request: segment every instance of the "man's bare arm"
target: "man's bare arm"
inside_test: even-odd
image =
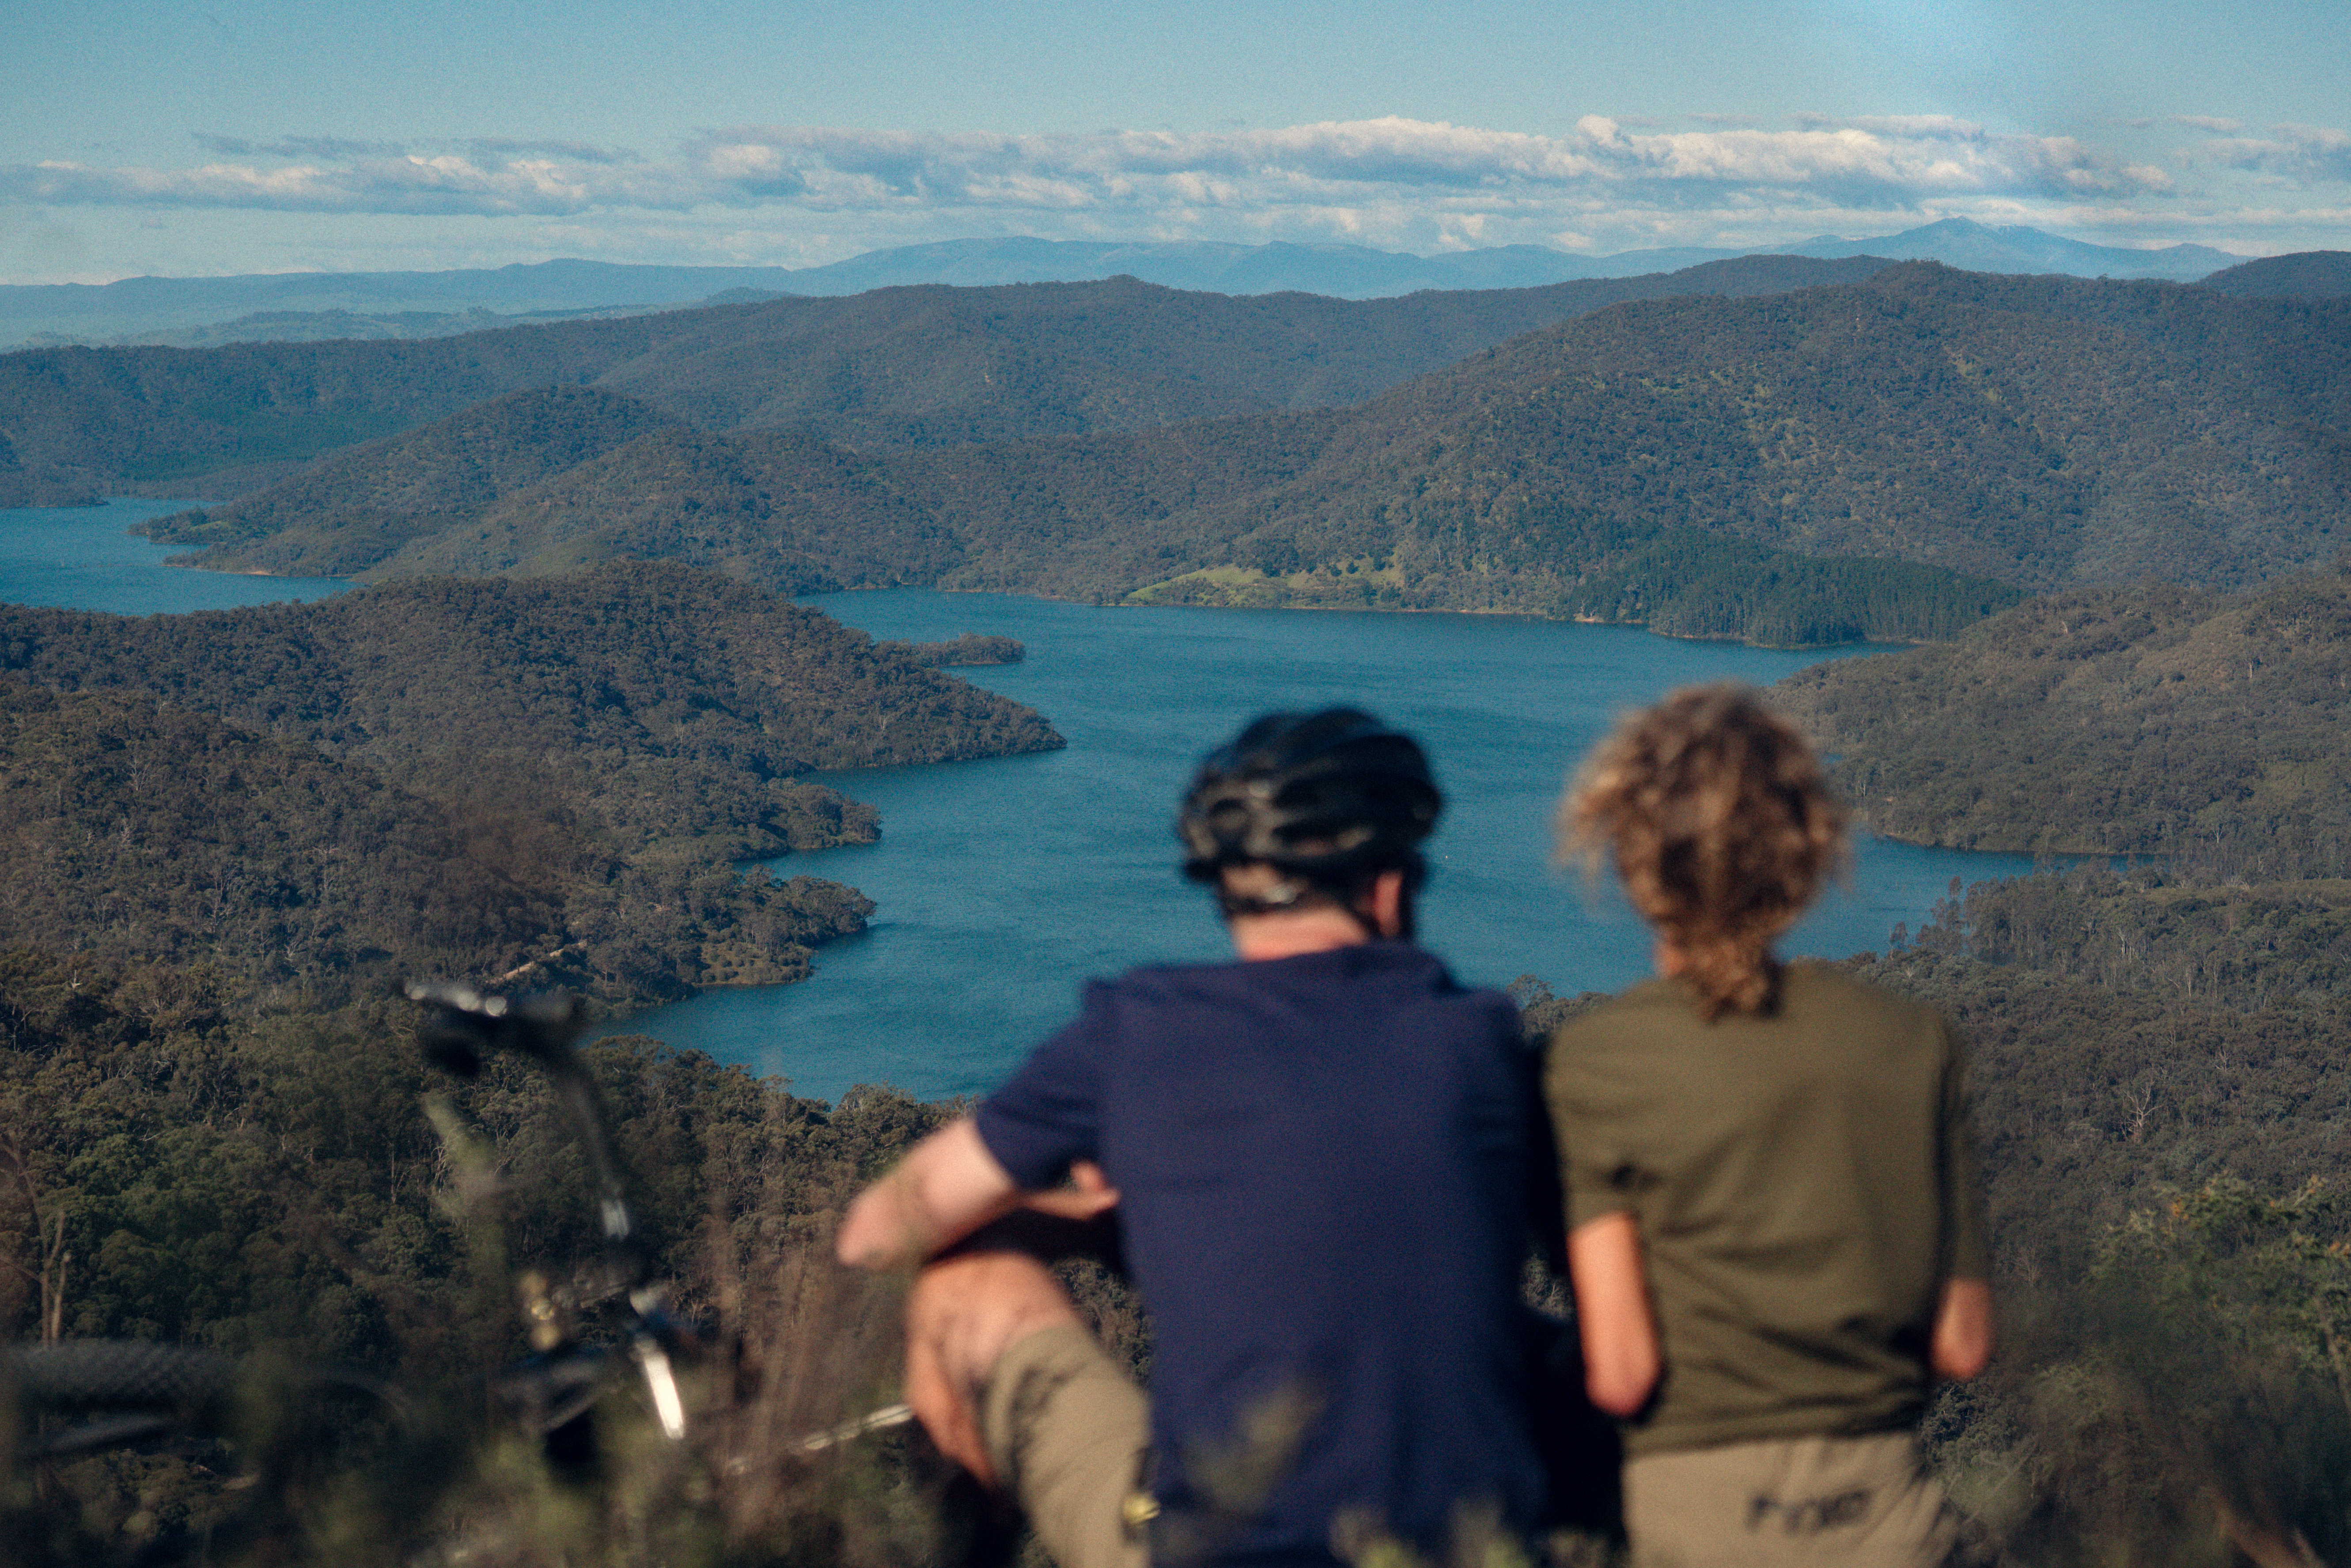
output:
[[[1023,1195],[980,1139],[972,1118],[966,1116],[947,1124],[918,1143],[900,1163],[852,1201],[837,1237],[836,1254],[843,1263],[873,1270],[910,1267],[1018,1206]]]
[[[1647,1405],[1661,1372],[1660,1346],[1650,1305],[1636,1221],[1631,1213],[1618,1212],[1590,1220],[1568,1233],[1567,1249],[1589,1396],[1600,1409],[1621,1417],[1630,1417]]]

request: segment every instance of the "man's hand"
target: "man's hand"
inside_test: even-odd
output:
[[[906,1305],[907,1345],[904,1389],[907,1403],[940,1450],[993,1490],[1004,1483],[989,1459],[981,1427],[983,1389],[1004,1349],[1029,1333],[1064,1323],[1083,1327],[1083,1321],[1042,1261],[1021,1253],[974,1251],[926,1266],[917,1276]]]
[[[1071,1165],[1071,1186],[1027,1194],[1020,1199],[1020,1207],[1060,1218],[1081,1222],[1092,1220],[1117,1205],[1121,1194],[1110,1185],[1100,1166],[1092,1162],[1081,1160]]]
[[[852,1201],[836,1239],[836,1255],[842,1263],[877,1270],[913,1266],[1017,1206],[1021,1193],[983,1143],[970,1116],[951,1123],[920,1142],[902,1162]],[[1094,1176],[1101,1192],[1109,1192],[1097,1171]]]

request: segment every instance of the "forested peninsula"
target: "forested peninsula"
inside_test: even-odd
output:
[[[1041,593],[1095,601],[1499,611],[1644,623],[1660,632],[1792,645],[1940,638],[2034,591],[2154,576],[2235,590],[2331,559],[2351,495],[2342,444],[2351,418],[2351,299],[2239,298],[2179,286],[1969,275],[1922,262],[1793,293],[1623,303],[1516,338],[1347,409],[1251,413],[970,444],[852,448],[820,430],[708,429],[631,395],[632,382],[524,392],[337,457],[233,505],[157,521],[154,537],[190,547],[202,565],[293,573],[546,573],[614,556],[684,559],[789,592],[905,585]]]
[[[531,984],[571,983],[617,1003],[674,997],[704,985],[787,980],[806,974],[810,944],[859,927],[871,906],[853,891],[811,878],[738,878],[729,862],[872,838],[872,811],[801,777],[810,771],[1045,750],[1062,741],[1033,711],[935,672],[907,646],[879,644],[822,615],[716,575],[663,564],[614,563],[563,580],[414,580],[306,604],[141,619],[0,606],[0,674],[10,678],[5,805],[28,893],[0,909],[0,943],[101,953],[113,963],[214,963],[234,986],[306,1005],[335,1005],[402,972],[486,977],[525,969]]]
[[[2351,877],[2351,573],[2333,569],[2233,596],[2166,584],[2053,594],[2004,612],[1941,644],[1865,662],[1820,664],[1782,682],[1776,695],[1837,757],[1836,779],[1871,829],[1895,838],[1973,849],[2158,856],[2228,877]]]

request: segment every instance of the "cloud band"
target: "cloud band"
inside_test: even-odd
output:
[[[265,144],[208,138],[209,162],[185,168],[101,167],[61,161],[0,168],[0,198],[47,204],[205,207],[336,213],[573,215],[597,210],[671,210],[782,203],[834,212],[964,207],[1059,212],[1158,206],[1275,208],[1350,206],[1399,200],[1475,198],[1504,207],[1595,201],[1718,204],[1726,198],[1892,211],[1946,197],[2113,201],[2168,191],[2169,175],[2069,138],[1995,133],[1962,121],[1921,118],[1650,132],[1591,115],[1567,135],[1547,136],[1394,118],[1207,133],[1108,131],[1089,135],[956,135],[804,127],[737,127],[701,134],[658,161],[584,144],[479,141],[424,150],[308,137]]]

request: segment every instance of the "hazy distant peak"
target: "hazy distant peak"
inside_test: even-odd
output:
[[[2192,281],[2245,258],[2191,244],[2150,250],[2088,244],[2026,227],[1949,217],[1892,235],[1853,238],[1824,235],[1792,245],[1755,247],[1671,247],[1593,256],[1523,244],[1420,256],[1336,242],[1066,241],[1023,235],[965,238],[888,248],[812,267],[643,266],[568,258],[449,272],[270,274],[214,278],[134,278],[106,285],[0,286],[0,349],[40,340],[79,342],[164,341],[189,345],[265,337],[423,336],[452,329],[465,311],[486,310],[512,319],[571,312],[646,310],[771,295],[841,296],[901,286],[1092,282],[1124,275],[1165,287],[1237,296],[1294,292],[1353,299],[1392,298],[1426,290],[1506,289],[1666,273],[1741,256],[1772,254],[1834,259],[1865,256],[1937,260],[1968,270]],[[433,317],[433,326],[396,321],[403,312]],[[280,331],[266,331],[258,317],[288,318]],[[358,323],[325,319],[333,311],[364,319]]]

